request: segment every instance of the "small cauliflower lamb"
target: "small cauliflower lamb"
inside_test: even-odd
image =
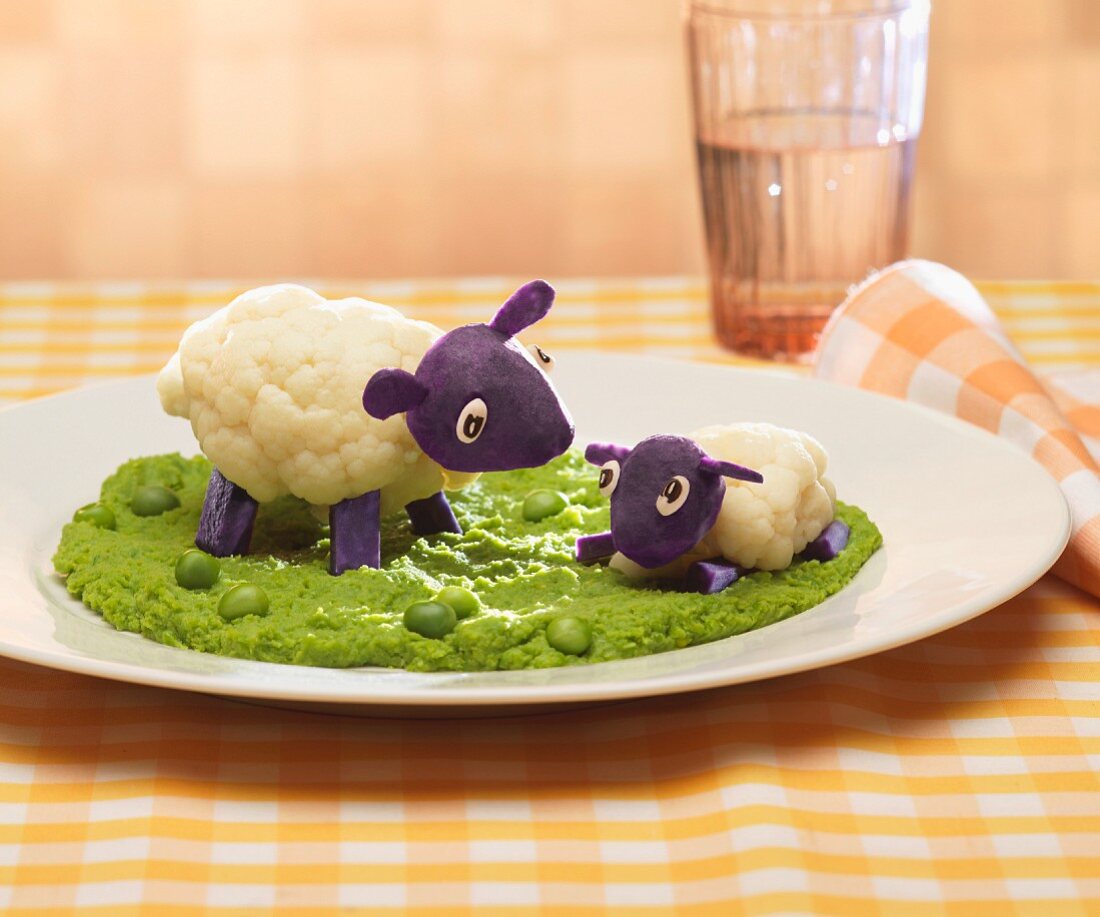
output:
[[[215,557],[247,552],[258,504],[289,493],[328,511],[331,532],[330,573],[380,564],[379,517],[405,507],[417,534],[461,530],[442,491],[464,487],[481,472],[538,466],[563,453],[573,441],[573,422],[546,374],[552,360],[539,348],[525,349],[514,335],[545,317],[552,305],[555,291],[543,281],[532,281],[515,292],[487,324],[469,324],[445,333],[429,323],[411,320],[389,307],[356,298],[329,301],[306,287],[284,284],[253,289],[187,330],[156,384],[165,411],[189,419],[201,449],[214,465],[195,542]]]
[[[600,491],[611,499],[611,532],[578,539],[577,560],[587,561],[616,552],[610,565],[633,577],[682,578],[686,588],[707,593],[725,588],[748,569],[775,570],[786,568],[801,551],[827,560],[841,549],[848,527],[834,521],[835,487],[824,475],[828,458],[819,443],[807,434],[760,422],[708,427],[687,436],[658,435],[647,438],[632,449],[611,444],[591,443],[585,452],[587,461],[600,465]],[[741,483],[727,488],[724,477]]]

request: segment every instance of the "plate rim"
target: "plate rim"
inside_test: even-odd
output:
[[[1060,508],[1060,536],[1030,569],[1009,579],[995,598],[975,597],[920,619],[914,626],[873,635],[858,643],[788,655],[777,663],[765,661],[694,673],[559,685],[499,686],[464,686],[457,692],[447,688],[416,686],[369,695],[353,685],[338,690],[326,685],[275,685],[260,678],[247,682],[212,674],[149,667],[83,655],[73,650],[62,652],[7,643],[0,631],[0,656],[68,672],[120,682],[252,700],[406,708],[535,707],[575,703],[590,703],[679,694],[728,686],[799,673],[876,654],[926,638],[966,622],[1012,599],[1046,574],[1061,555],[1071,535],[1071,513],[1064,494],[1052,476],[1034,458],[996,434],[941,411],[903,399],[769,367],[760,368],[598,350],[558,348],[557,357],[635,361],[760,378],[766,376],[785,384],[843,391],[846,396],[891,403],[891,410],[913,411],[956,433],[992,442],[1038,469]],[[95,382],[1,407],[0,416],[36,409],[45,403],[115,388],[149,384],[156,374],[139,374]],[[213,655],[244,666],[302,674],[315,668]],[[422,678],[437,676],[459,681],[465,675],[486,676],[487,672],[410,673]],[[163,649],[191,655],[198,651],[174,648],[150,641]],[[758,628],[708,645],[760,632]],[[602,667],[617,665],[618,660],[597,664]],[[144,640],[140,635],[118,632]]]

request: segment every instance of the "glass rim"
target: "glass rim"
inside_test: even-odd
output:
[[[930,0],[894,0],[882,9],[816,11],[812,9],[804,12],[779,11],[765,7],[767,0],[736,0],[744,3],[744,9],[737,9],[725,4],[725,0],[687,0],[687,7],[690,12],[698,12],[735,19],[786,21],[818,21],[852,19],[887,19],[912,10],[921,11],[927,15],[930,11]]]

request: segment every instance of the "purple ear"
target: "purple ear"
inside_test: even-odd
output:
[[[411,374],[404,370],[395,368],[388,368],[377,371],[368,382],[363,394],[363,405],[368,414],[378,419],[385,419],[395,414],[405,412],[420,405],[428,394],[428,389]]]
[[[586,461],[595,465],[602,465],[608,461],[613,459],[620,462],[624,461],[631,451],[629,447],[608,443],[591,443],[586,447],[585,454]]]
[[[511,337],[545,317],[553,304],[555,293],[552,287],[543,280],[535,280],[521,286],[500,308],[492,320],[488,323],[489,327]]]
[[[734,463],[716,460],[704,455],[700,460],[699,466],[700,470],[706,471],[714,474],[738,480],[760,483],[764,481],[763,475],[755,470]]]

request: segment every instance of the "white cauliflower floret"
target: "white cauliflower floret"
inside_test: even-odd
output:
[[[429,323],[409,320],[390,307],[357,298],[329,301],[303,286],[284,284],[253,289],[189,328],[158,378],[157,389],[165,412],[189,419],[202,451],[224,475],[261,503],[289,493],[322,507],[381,488],[383,514],[394,511],[408,503],[468,482],[477,476],[448,474],[421,452],[400,414],[381,421],[368,415],[361,404],[364,387],[376,370],[395,366],[414,373],[425,352],[443,332]]]
[[[764,476],[761,484],[728,481],[719,516],[710,532],[693,549],[667,566],[649,571],[616,553],[611,565],[632,576],[677,577],[682,575],[693,562],[721,556],[744,567],[765,570],[782,570],[832,521],[835,511],[835,486],[824,476],[828,457],[817,440],[805,433],[762,423],[709,426],[689,435],[710,457],[754,468]]]

